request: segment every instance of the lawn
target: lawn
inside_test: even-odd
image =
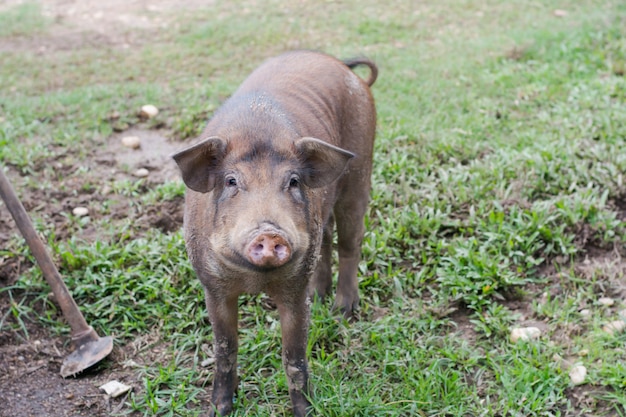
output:
[[[313,304],[308,350],[316,416],[626,416],[626,331],[606,332],[607,323],[626,320],[626,9],[622,1],[573,0],[533,2],[494,0],[396,1],[188,1],[184,7],[167,0],[146,3],[84,1],[70,7],[55,0],[36,2],[9,1],[0,4],[0,158],[83,313],[99,333],[115,336],[114,355],[97,370],[67,383],[91,399],[78,402],[64,394],[57,356],[32,347],[35,341],[67,351],[69,331],[25,245],[0,203],[0,399],[14,410],[46,415],[47,409],[16,401],[21,389],[37,390],[41,381],[56,381],[66,415],[198,416],[207,408],[213,373],[211,334],[201,290],[185,253],[181,228],[184,187],[167,155],[186,146],[250,71],[268,57],[289,49],[319,49],[343,58],[364,54],[377,62],[380,74],[373,88],[378,114],[373,183],[359,274],[361,297],[359,320],[347,324],[330,311],[331,301]],[[266,296],[240,298],[239,388],[234,415],[283,416],[292,413],[281,358],[280,323]],[[98,393],[98,382],[117,378],[134,388],[125,397],[107,400]],[[538,327],[539,338],[512,343],[509,333],[516,327]],[[122,136],[140,135],[143,147],[134,153],[119,144]],[[157,105],[160,114],[148,121],[138,114],[142,104]],[[582,383],[573,383],[569,373],[578,364],[587,370]],[[42,368],[28,373],[23,359],[43,362]],[[76,205],[89,208],[88,217],[71,213]],[[141,166],[151,171],[145,179],[132,175]]]

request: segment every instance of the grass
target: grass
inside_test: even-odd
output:
[[[20,2],[20,3],[9,7],[0,13],[0,36],[4,37],[9,36],[16,36],[34,34],[44,31],[47,25],[49,24],[48,19],[43,16],[40,5],[35,2]]]
[[[323,416],[543,416],[626,415],[624,333],[608,335],[601,328],[624,308],[624,180],[626,169],[626,9],[618,2],[583,1],[528,3],[493,0],[428,2],[410,6],[405,2],[307,2],[298,7],[276,0],[262,6],[250,1],[224,3],[177,16],[172,30],[139,34],[153,39],[124,50],[113,45],[44,54],[0,49],[0,90],[9,92],[0,96],[0,159],[25,175],[20,184],[30,190],[47,190],[68,174],[56,172],[50,160],[85,165],[114,131],[134,126],[165,127],[174,140],[184,140],[197,134],[205,121],[253,67],[275,52],[298,47],[321,49],[340,56],[367,54],[379,62],[380,76],[374,87],[379,117],[372,196],[360,268],[361,320],[350,325],[337,321],[324,305],[313,305],[309,347],[315,410]],[[211,328],[206,322],[202,292],[186,257],[182,233],[137,232],[132,220],[73,219],[77,232],[91,226],[108,239],[92,243],[76,238],[58,239],[44,209],[36,225],[48,240],[62,273],[90,323],[102,333],[113,334],[123,349],[137,336],[157,338],[165,354],[141,367],[136,388],[124,410],[142,415],[196,415],[207,406],[204,394],[212,379],[212,367],[200,365],[211,356]],[[241,297],[240,388],[234,415],[289,415],[288,392],[280,361],[280,329],[276,312],[263,309],[263,297]],[[29,269],[14,286],[2,289],[11,299],[12,310],[2,313],[1,328],[27,336],[27,321],[40,320],[58,333],[67,333],[36,269]],[[177,181],[155,186],[114,179],[110,199],[129,199],[136,210],[180,197],[183,189]],[[35,29],[40,37],[51,31],[35,3],[0,12],[1,39],[27,38]],[[513,345],[508,339],[511,326],[541,323],[542,337]],[[140,123],[136,109],[149,101],[163,110],[154,124]],[[570,384],[567,363],[583,363],[589,371],[584,386]],[[0,253],[0,259],[29,255],[17,236]],[[602,295],[616,298],[616,306],[606,308],[597,301]],[[566,9],[566,17],[554,16],[553,9]],[[86,186],[98,191],[98,177]],[[153,344],[139,351],[148,355]]]

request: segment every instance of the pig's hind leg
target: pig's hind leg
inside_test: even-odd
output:
[[[331,213],[331,215],[324,227],[320,257],[310,284],[309,293],[310,298],[313,300],[316,294],[322,301],[332,289],[332,249],[334,225],[334,219]]]
[[[345,318],[352,319],[359,302],[358,282],[357,277],[358,267],[361,257],[361,245],[365,230],[364,223],[364,217],[367,209],[369,192],[369,177],[361,177],[359,183],[353,183],[348,195],[345,195],[337,201],[334,210],[337,231],[339,263],[339,271],[336,296],[333,308],[342,312]]]

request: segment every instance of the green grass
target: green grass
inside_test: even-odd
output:
[[[49,23],[47,18],[42,15],[39,3],[26,1],[0,10],[0,36],[4,37],[9,36],[17,36],[33,34],[43,31]]]
[[[41,55],[33,51],[0,50],[0,113],[0,159],[25,174],[18,185],[32,191],[49,189],[60,175],[50,161],[77,163],[95,156],[113,131],[136,126],[164,129],[176,141],[197,135],[205,121],[253,67],[269,56],[289,48],[318,48],[340,56],[369,55],[380,64],[379,78],[374,87],[379,119],[371,202],[360,270],[361,320],[350,325],[336,320],[325,305],[313,305],[309,347],[315,410],[323,416],[543,416],[626,415],[624,334],[606,335],[601,328],[623,308],[625,235],[623,207],[626,160],[626,8],[618,2],[582,1],[530,3],[494,0],[426,2],[305,2],[299,6],[277,0],[261,5],[254,2],[219,2],[207,9],[181,13],[171,30],[142,34],[151,41],[129,49],[83,47]],[[58,239],[46,213],[35,222],[49,242],[62,273],[90,323],[101,333],[114,334],[118,345],[128,347],[135,337],[153,337],[165,353],[155,361],[145,360],[138,372],[138,385],[123,410],[141,415],[195,415],[207,407],[205,391],[212,379],[212,366],[200,366],[210,355],[211,328],[206,322],[202,291],[188,262],[181,233],[138,232],[132,219],[71,220],[76,232],[92,227],[107,238],[94,243],[76,238]],[[280,329],[277,312],[264,310],[262,297],[241,297],[240,384],[234,415],[289,415],[288,391],[280,360]],[[2,289],[12,300],[12,310],[2,313],[0,328],[27,336],[26,322],[40,320],[59,333],[68,333],[37,270],[31,268],[14,286]],[[184,189],[177,181],[155,186],[140,182],[113,180],[111,199],[128,198],[136,212],[164,200],[179,199]],[[48,30],[38,7],[30,3],[0,14],[0,40]],[[526,322],[542,323],[544,331],[538,340],[514,344],[508,340],[510,328]],[[573,388],[566,368],[555,355],[588,367],[586,384]],[[136,109],[149,101],[161,109],[157,122],[140,122]],[[17,236],[0,253],[0,258],[28,254]],[[616,306],[607,308],[596,301],[604,295],[616,298]],[[86,171],[86,186],[98,191],[100,183]],[[564,18],[553,16],[556,8],[569,11]],[[138,356],[150,354],[153,344],[139,350]],[[8,19],[24,25],[1,25]]]

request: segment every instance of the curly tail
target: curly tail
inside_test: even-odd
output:
[[[374,62],[367,58],[363,57],[359,57],[355,58],[347,59],[342,62],[351,69],[355,68],[357,66],[361,65],[365,65],[369,67],[370,71],[370,77],[366,80],[367,86],[372,86],[377,79],[378,71],[377,67]]]

